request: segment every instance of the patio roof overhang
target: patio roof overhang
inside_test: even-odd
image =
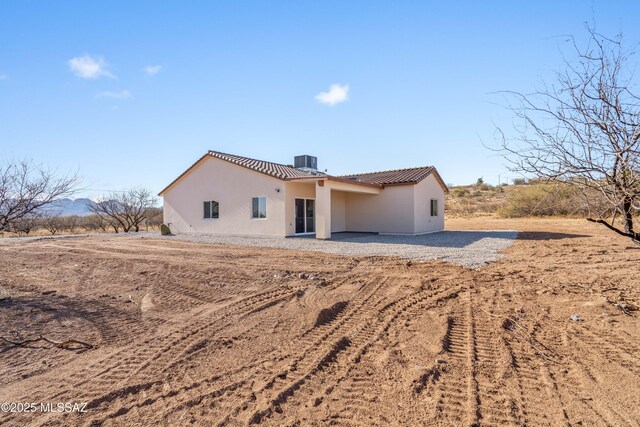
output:
[[[352,180],[339,178],[333,176],[323,175],[323,176],[299,178],[287,180],[294,182],[312,182],[321,187],[328,187],[332,190],[368,194],[380,194],[380,190],[382,190],[385,186],[374,184],[356,182]]]

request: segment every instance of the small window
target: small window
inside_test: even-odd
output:
[[[204,213],[203,217],[206,219],[212,219],[219,218],[219,203],[216,201],[205,201],[204,204]]]
[[[252,200],[252,218],[266,218],[266,197],[253,197]]]
[[[434,216],[438,216],[438,200],[436,199],[431,199],[430,209],[430,213],[432,217]]]

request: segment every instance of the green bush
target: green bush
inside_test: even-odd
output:
[[[169,235],[171,234],[171,230],[170,229],[166,224],[162,224],[160,227],[161,235]]]

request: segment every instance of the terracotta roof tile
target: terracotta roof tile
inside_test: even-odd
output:
[[[250,158],[214,151],[208,151],[211,156],[248,168],[280,179],[290,179],[312,177],[323,174],[312,174],[312,173],[297,169],[291,166],[270,162]]]
[[[432,173],[436,169],[432,166],[427,166],[425,167],[421,167],[402,169],[374,172],[339,176],[339,178],[370,184],[385,185],[418,183]]]

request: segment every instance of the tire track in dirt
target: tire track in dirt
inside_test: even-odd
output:
[[[594,332],[583,326],[578,326],[572,330],[572,338],[581,342],[585,348],[598,348],[608,361],[615,363],[632,375],[640,382],[640,348],[627,341],[624,337],[614,331],[610,331],[606,334]]]
[[[567,402],[574,400],[575,396],[565,396],[555,373],[556,367],[555,363],[562,363],[562,358],[556,353],[565,345],[560,339],[560,331],[550,331],[541,329],[541,325],[548,325],[552,323],[549,318],[549,311],[542,306],[538,306],[537,314],[530,320],[515,318],[509,316],[493,315],[502,320],[503,342],[508,355],[508,362],[514,375],[510,382],[515,383],[518,392],[514,401],[513,412],[515,417],[520,420],[520,424],[531,425],[573,425],[575,422],[565,408]],[[505,305],[498,296],[498,290],[494,289],[492,303],[486,307],[489,312],[495,307]],[[547,344],[542,345],[538,335],[544,334],[541,341]],[[524,301],[519,301],[520,307],[525,307]]]
[[[329,394],[326,396],[318,396],[312,403],[314,406],[321,403],[322,399],[327,399],[340,406],[338,410],[330,414],[329,421],[330,425],[339,426],[348,426],[353,425],[357,422],[369,425],[376,425],[381,422],[389,422],[384,419],[380,420],[374,419],[375,407],[378,406],[379,398],[375,393],[377,386],[375,379],[370,368],[358,365],[354,365],[345,373],[344,377],[336,380],[335,391],[331,388],[328,388]]]
[[[230,305],[228,309],[220,313],[215,313],[211,316],[203,314],[196,320],[163,338],[153,339],[142,353],[134,355],[127,360],[132,362],[127,368],[118,373],[116,380],[124,379],[148,369],[160,368],[161,372],[177,360],[181,354],[191,348],[204,338],[211,338],[234,322],[240,317],[262,306],[290,298],[300,288],[296,287],[290,288],[289,287],[256,295],[238,303]]]
[[[479,396],[479,405],[477,412],[480,416],[481,425],[492,426],[521,425],[521,416],[517,404],[509,394],[504,392],[504,385],[509,381],[505,380],[505,368],[503,364],[508,357],[508,352],[500,336],[500,324],[483,311],[477,309],[471,300],[471,310],[476,310],[475,314],[471,312],[473,328],[476,363],[476,379]],[[519,374],[512,372],[517,379]]]
[[[520,416],[521,423],[525,425],[538,425],[542,426],[555,424],[570,425],[569,420],[563,405],[563,401],[559,394],[557,384],[554,377],[549,373],[548,369],[535,354],[533,354],[522,342],[512,342],[505,338],[505,345],[511,358],[511,365],[516,374],[515,379],[518,394],[515,398],[517,403],[517,412]]]
[[[563,379],[559,384],[559,388],[565,398],[576,397],[587,414],[592,414],[604,424],[620,426],[637,426],[637,420],[633,414],[638,415],[638,406],[640,402],[637,395],[633,396],[628,405],[620,405],[621,400],[615,396],[619,393],[619,385],[605,382],[602,372],[614,372],[621,382],[631,381],[637,385],[640,378],[620,364],[615,363],[603,364],[596,359],[592,353],[594,348],[601,349],[605,346],[604,339],[598,339],[594,333],[591,343],[597,347],[591,347],[579,338],[573,329],[571,335],[565,334],[566,345],[572,352],[565,356],[565,365],[568,369]],[[577,417],[584,417],[584,413],[578,412]],[[606,349],[602,354],[608,356]]]
[[[254,378],[254,373],[259,371],[263,362],[270,360],[285,360],[288,356],[283,352],[273,354],[267,359],[247,365],[240,369],[217,379],[224,378],[224,385],[214,384],[214,380],[206,381],[206,388],[198,381],[178,390],[171,391],[172,404],[168,407],[163,406],[161,410],[169,416],[180,410],[191,407],[206,400],[209,405],[214,401],[224,397],[226,401],[221,404],[224,405],[227,401],[234,402],[244,397],[243,393],[236,396],[226,396],[227,392],[240,392],[243,386],[247,394],[252,393],[250,379]],[[95,399],[93,405],[107,403],[118,408],[114,413],[110,414],[108,418],[113,419],[126,414],[133,408],[142,408],[156,404],[157,398],[147,399],[141,404],[137,401],[137,395],[142,392],[147,392],[149,387],[158,384],[148,384],[144,387],[125,388],[124,392],[112,392],[106,394],[107,398],[102,397]],[[183,360],[192,356],[196,352],[188,352],[186,357],[182,359],[180,354],[176,359],[175,354],[164,357],[164,359],[173,360],[172,364],[162,370],[168,370],[175,367]],[[326,328],[321,327],[306,336],[308,340],[312,340],[322,334],[326,334]],[[374,291],[364,295],[365,300],[373,295],[384,285],[384,281],[380,281],[375,287]],[[264,304],[240,314],[240,317],[245,317],[250,315],[260,308],[264,308]],[[108,399],[109,395],[118,398],[124,397],[123,401],[116,402],[115,399]],[[280,301],[280,299],[274,299],[265,304],[272,307],[272,301]],[[213,386],[216,389],[212,392],[209,386]],[[177,380],[172,374],[172,380]],[[300,347],[296,342],[295,347]],[[337,319],[338,323],[343,320]]]
[[[177,388],[166,389],[163,385],[163,381],[156,381],[148,383],[142,383],[136,386],[116,391],[89,402],[88,407],[95,408],[108,403],[116,409],[110,409],[106,414],[102,413],[101,417],[91,420],[91,426],[99,426],[108,421],[114,421],[134,410],[138,411],[160,405],[162,407],[155,409],[168,416],[173,415],[178,411],[201,405],[205,399],[216,399],[225,396],[251,381],[251,373],[263,363],[266,359],[243,365],[228,372],[215,374],[203,379],[199,379]],[[139,398],[140,393],[144,393],[144,398]],[[168,398],[172,404],[167,407]]]
[[[279,381],[277,375],[268,389],[274,389],[274,393],[265,393],[266,389],[260,391],[266,395],[247,419],[240,414],[234,414],[235,421],[248,422],[254,424],[264,421],[276,413],[283,412],[283,407],[295,394],[304,392],[303,387],[312,390],[316,389],[319,382],[324,385],[328,383],[334,385],[342,379],[346,377],[353,364],[357,364],[372,344],[379,340],[382,336],[397,319],[401,315],[412,307],[419,305],[424,308],[434,305],[443,300],[457,296],[461,289],[451,288],[442,291],[420,290],[386,303],[382,302],[366,309],[364,318],[359,318],[357,323],[347,330],[342,329],[332,340],[329,352],[317,354],[312,358],[308,358],[303,370],[286,373],[281,379],[287,381]],[[305,395],[303,399],[309,399],[311,395]]]
[[[45,398],[45,392],[51,398],[66,398],[77,395],[77,391],[90,383],[89,392],[83,395],[84,399],[95,400],[107,395],[118,395],[113,391],[123,389],[118,385],[129,381],[137,374],[146,369],[154,369],[159,365],[164,368],[163,362],[174,357],[178,356],[204,336],[211,337],[232,323],[240,316],[272,300],[294,295],[296,291],[306,286],[295,285],[259,293],[230,304],[220,312],[204,314],[186,325],[182,325],[177,329],[170,332],[162,337],[154,337],[146,340],[140,345],[131,348],[126,347],[108,355],[84,369],[69,377],[65,383],[60,385],[60,390],[51,395],[51,384],[43,384],[49,391],[39,392],[38,387],[31,388],[28,395],[23,399]]]
[[[380,385],[384,379],[376,376],[381,374],[371,361],[380,354],[371,351],[375,344],[388,334],[392,327],[403,329],[407,320],[451,301],[457,301],[461,289],[449,284],[440,288],[451,290],[451,293],[435,293],[430,297],[425,298],[417,293],[409,296],[408,304],[402,305],[402,299],[393,302],[401,304],[400,310],[383,322],[373,338],[364,345],[361,352],[351,359],[345,360],[323,375],[317,375],[315,388],[310,380],[309,388],[318,390],[324,388],[324,392],[319,395],[302,396],[292,399],[291,406],[296,408],[305,407],[317,407],[326,399],[329,412],[327,418],[322,421],[330,425],[339,426],[387,425],[395,423],[381,409],[380,403],[383,398],[380,392]],[[432,366],[413,385],[413,393],[430,393],[433,385],[439,378],[439,366]],[[412,407],[416,402],[412,402],[406,410],[411,411],[410,417],[415,420],[426,420],[427,408]],[[417,301],[410,299],[417,297]]]
[[[451,424],[462,425],[477,425],[478,421],[477,407],[479,398],[477,390],[477,383],[475,377],[475,352],[473,336],[473,325],[469,315],[470,302],[468,297],[458,299],[459,306],[455,307],[447,319],[447,329],[443,338],[444,355],[448,358],[446,365],[434,392],[437,400],[435,414],[436,418]]]
[[[313,356],[322,352],[322,346],[333,336],[340,335],[341,330],[354,324],[363,316],[371,305],[379,302],[383,297],[377,293],[386,285],[386,279],[377,280],[373,278],[362,287],[356,297],[349,302],[348,307],[331,321],[310,330],[303,334],[301,339],[292,342],[290,347],[281,353],[278,359],[287,362],[287,369],[275,372],[271,371],[262,375],[265,379],[247,389],[244,397],[221,402],[221,414],[222,420],[218,424],[232,423],[239,413],[256,401],[256,395],[277,387],[278,381],[286,379],[290,372],[300,371],[308,368],[314,361]],[[339,340],[328,353],[323,354],[325,364],[340,351],[340,346],[346,343]]]
[[[583,341],[576,327],[565,332],[549,320],[548,310],[541,310],[542,316],[534,322],[530,329],[532,339],[540,342],[536,335],[545,332],[543,340],[547,346],[560,356],[554,356],[559,361],[554,364],[539,355],[531,346],[523,342],[520,336],[519,343],[511,341],[511,348],[520,350],[514,352],[514,357],[517,362],[518,370],[532,383],[542,383],[545,393],[541,395],[539,386],[524,394],[524,405],[532,407],[526,412],[533,424],[546,425],[562,420],[563,425],[573,425],[583,423],[593,423],[594,418],[600,425],[637,425],[627,416],[628,408],[615,406],[621,400],[608,398],[615,393],[615,388],[603,388],[606,384],[600,381],[600,370],[609,368],[600,361],[593,359],[595,349],[606,348],[606,338],[585,329],[585,333],[590,335],[590,341]],[[535,325],[544,324],[547,330],[543,331]],[[565,409],[567,402],[572,402],[570,409]],[[620,370],[625,368],[619,364]]]
[[[443,356],[446,362],[439,372],[439,380],[435,385],[434,393],[436,402],[435,409],[435,419],[452,424],[499,426],[508,425],[522,425],[522,413],[515,400],[502,390],[506,382],[524,382],[516,369],[508,374],[502,364],[505,360],[510,358],[509,349],[502,340],[496,320],[477,307],[473,290],[469,288],[460,302],[450,313],[447,324],[447,330],[443,339]],[[515,377],[506,380],[507,376]]]
[[[563,381],[557,383],[560,393],[564,399],[577,399],[580,405],[573,405],[571,419],[576,419],[579,424],[585,423],[582,419],[589,420],[595,417],[601,425],[614,426],[633,426],[638,425],[624,415],[625,408],[616,409],[611,405],[607,404],[605,399],[602,396],[593,398],[593,393],[598,389],[597,382],[593,380],[591,372],[582,365],[577,366],[570,366],[563,378]],[[588,390],[592,390],[587,394],[584,392]]]
[[[290,286],[285,289],[277,289],[253,295],[229,306],[227,310],[235,314],[234,318],[216,329],[221,330],[242,318],[271,306],[278,302],[289,299],[306,287],[306,283],[302,286]],[[149,364],[144,364],[128,375],[133,376],[150,367],[151,362],[153,369],[157,369],[161,372],[174,368],[183,361],[190,358],[206,345],[209,338],[198,339],[193,345],[182,344],[180,348],[187,348],[177,356],[175,351],[171,351],[171,347],[175,347],[175,342],[164,348],[152,347],[153,353],[160,356],[151,360]],[[114,398],[124,396],[134,399],[136,395],[146,391],[156,383],[151,383],[132,387],[126,387],[114,390],[114,384],[107,384],[104,393],[98,393],[98,397],[94,398],[92,405],[108,402],[112,404],[110,397]],[[194,337],[190,342],[194,341],[202,335],[202,330],[196,330],[189,335]],[[196,386],[186,386],[183,390],[193,393]],[[125,407],[121,407],[119,411],[124,415],[129,411]],[[209,389],[204,389],[205,396],[210,394]],[[170,364],[163,367],[165,359]],[[104,363],[108,365],[112,362],[108,360]],[[224,317],[228,314],[222,314],[218,317]],[[240,371],[247,371],[248,367]],[[180,392],[170,394],[174,396]],[[222,393],[216,394],[219,398]],[[212,336],[208,332],[207,337]],[[184,337],[178,336],[179,339]]]

